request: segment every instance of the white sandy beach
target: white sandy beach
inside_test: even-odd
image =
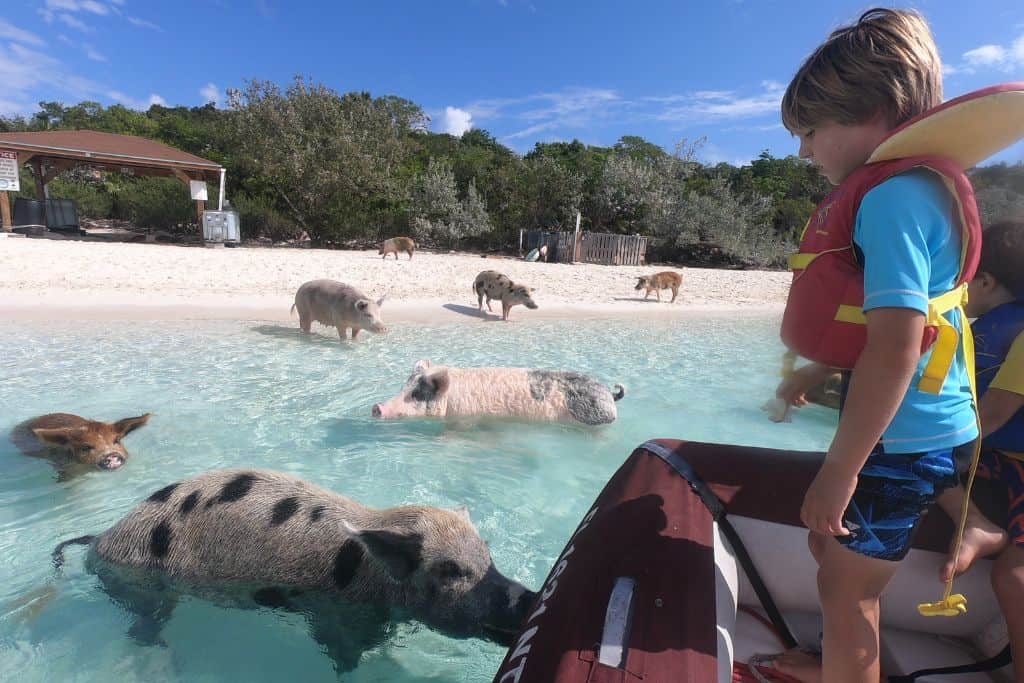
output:
[[[94,319],[134,320],[215,319],[288,320],[295,290],[306,280],[330,278],[356,286],[372,297],[387,296],[383,314],[387,322],[479,321],[472,283],[478,272],[493,268],[534,289],[539,309],[513,308],[512,321],[560,318],[654,317],[717,313],[756,314],[782,310],[791,276],[784,272],[672,268],[683,273],[683,286],[675,304],[668,304],[671,291],[662,291],[663,303],[642,300],[642,292],[633,291],[637,276],[670,268],[528,263],[521,260],[465,254],[417,252],[412,262],[405,257],[383,261],[375,252],[277,248],[211,248],[10,238],[0,240],[0,320]]]

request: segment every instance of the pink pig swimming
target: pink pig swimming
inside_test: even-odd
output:
[[[519,368],[465,368],[432,366],[429,360],[420,360],[400,393],[392,399],[373,405],[372,416],[385,419],[416,416],[450,417],[495,415],[537,420],[601,425],[613,422],[618,417],[615,403],[625,395],[625,389],[617,384],[615,394],[588,376],[579,373]]]

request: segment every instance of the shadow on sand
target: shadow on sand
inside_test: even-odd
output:
[[[629,301],[634,302],[655,304],[660,303],[668,303],[668,300],[659,301],[655,298],[646,299],[646,300],[642,297],[614,297],[614,301]]]
[[[479,318],[484,321],[499,321],[502,319],[500,315],[484,312],[470,306],[447,303],[442,307],[450,311],[471,317]]]

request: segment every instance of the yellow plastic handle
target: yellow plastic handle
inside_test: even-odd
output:
[[[940,601],[932,603],[922,603],[918,605],[918,611],[923,616],[959,616],[967,612],[967,602],[965,597],[957,592]]]

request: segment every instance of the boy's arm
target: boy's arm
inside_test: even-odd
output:
[[[917,309],[885,307],[867,311],[867,342],[853,369],[844,409],[837,431],[822,467],[806,495],[801,513],[802,522],[811,530],[826,535],[849,535],[842,523],[842,517],[856,486],[858,473],[903,400],[920,358],[920,347],[926,317]]]
[[[1024,406],[1024,333],[1020,333],[1014,341],[998,372],[986,391],[979,399],[979,413],[982,429],[982,437],[986,437],[1000,428],[1019,410]]]
[[[1024,406],[1024,395],[997,388],[989,388],[979,400],[979,413],[982,430],[982,439],[993,433],[1006,424],[1011,417]]]

